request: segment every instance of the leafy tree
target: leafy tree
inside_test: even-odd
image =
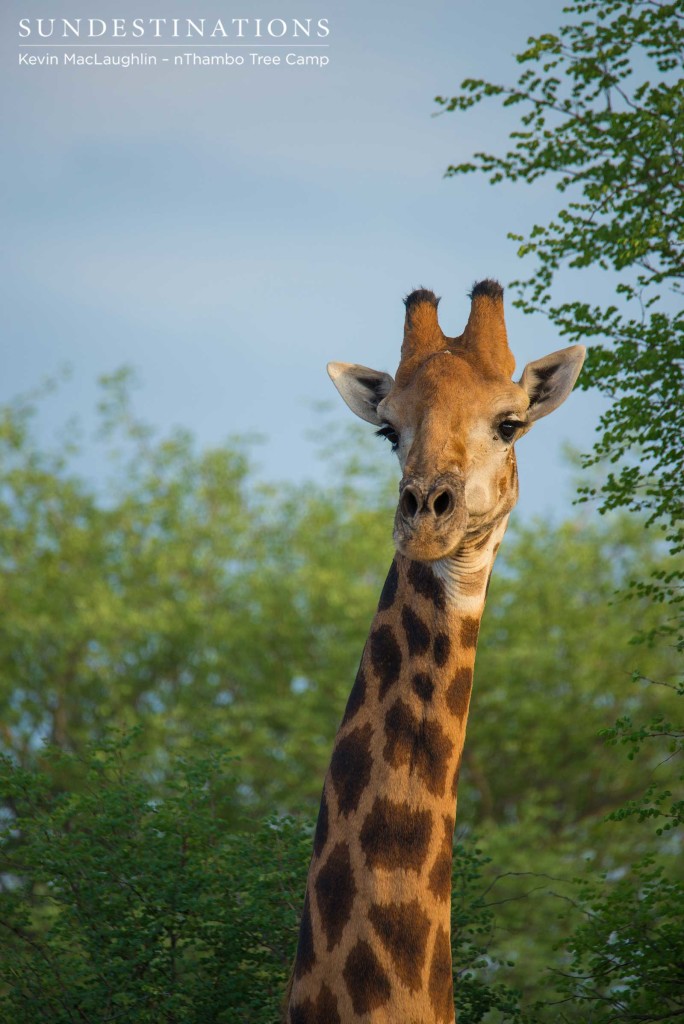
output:
[[[596,1024],[610,1024],[621,1021],[676,1021],[684,1012],[684,933],[681,927],[681,909],[684,904],[684,885],[646,860],[637,864],[622,878],[601,885],[594,881],[585,882],[580,888],[577,898],[584,919],[568,941],[569,963],[554,969],[555,984],[559,999],[548,998],[537,1010],[544,1018],[551,1008],[553,1020],[590,1020]]]
[[[564,9],[568,21],[557,31],[533,37],[516,59],[524,67],[514,86],[468,78],[454,98],[436,98],[447,110],[466,110],[493,96],[522,111],[519,128],[510,134],[510,149],[500,154],[481,153],[448,169],[449,175],[484,172],[492,183],[552,179],[565,201],[551,222],[534,225],[527,238],[514,235],[520,255],[534,259],[533,275],[518,285],[517,305],[526,312],[543,312],[569,342],[592,342],[579,386],[601,389],[613,402],[602,418],[602,435],[587,463],[599,461],[613,465],[600,490],[603,509],[622,507],[646,514],[648,522],[663,525],[671,551],[684,548],[681,483],[684,460],[684,314],[681,307],[684,263],[684,13],[678,0],[573,0]],[[682,571],[662,569],[639,585],[656,600],[669,602],[665,629],[684,642],[681,623]],[[604,303],[592,303],[583,298],[554,302],[557,274],[563,267],[570,270],[565,287],[584,291],[583,277],[571,272],[589,269],[609,297]]]
[[[30,407],[20,404],[5,412],[0,448],[0,550],[4,571],[0,585],[4,616],[0,642],[0,699],[3,749],[28,773],[38,764],[50,780],[50,800],[63,792],[66,807],[86,793],[80,759],[114,727],[140,726],[135,767],[143,794],[168,795],[178,757],[225,752],[240,759],[221,781],[221,812],[234,833],[247,811],[259,846],[257,816],[317,807],[323,773],[390,557],[391,485],[381,449],[347,459],[348,444],[334,466],[334,484],[286,486],[258,483],[245,443],[234,441],[202,453],[187,433],[159,439],[134,418],[126,375],[107,381],[102,404],[104,486],[98,489],[77,472],[79,449],[51,454],[34,439]],[[498,997],[499,961],[515,960],[510,979],[531,998],[537,998],[550,939],[563,939],[571,923],[528,872],[553,877],[546,887],[563,892],[589,848],[600,870],[616,870],[644,852],[642,838],[625,831],[618,842],[596,831],[597,820],[624,800],[639,800],[641,777],[630,764],[616,765],[595,735],[620,716],[657,716],[667,695],[664,687],[640,691],[630,682],[635,650],[627,645],[636,628],[656,622],[646,594],[621,604],[613,596],[639,566],[659,566],[661,551],[639,524],[612,516],[597,526],[585,521],[512,527],[496,567],[481,635],[476,686],[460,796],[459,825],[465,843],[477,832],[483,854],[476,867],[491,895],[482,901],[492,927],[476,956],[490,964],[474,977],[472,1013]],[[639,651],[640,670],[655,678],[672,671],[671,651],[645,648]],[[72,757],[45,757],[43,736]],[[460,1003],[468,1006],[469,967],[460,975]],[[565,565],[563,588],[548,568],[560,560]],[[55,857],[68,856],[67,845],[55,846]],[[249,841],[244,837],[241,856],[249,860]]]
[[[626,765],[618,765],[598,734],[612,725],[617,716],[640,710],[655,713],[669,693],[635,686],[631,676],[637,661],[645,675],[666,675],[674,671],[678,660],[672,651],[636,649],[629,642],[639,627],[656,622],[658,614],[646,597],[627,602],[617,594],[636,571],[662,565],[658,551],[639,523],[614,516],[596,523],[587,518],[552,526],[540,520],[511,530],[502,548],[492,581],[479,644],[472,712],[464,758],[467,778],[459,808],[459,820],[473,820],[478,833],[489,820],[499,827],[529,815],[542,816],[551,836],[601,818],[641,790],[641,778]],[[552,567],[563,565],[562,585]]]
[[[642,844],[651,850],[633,862],[599,876],[587,872],[568,897],[577,923],[546,975],[546,991],[534,1010],[537,1020],[583,1021],[589,1019],[596,1023],[676,1021],[684,1012],[684,930],[681,923],[684,906],[684,882],[679,861],[684,814],[682,753],[684,749],[684,731],[661,713],[643,727],[636,727],[627,715],[604,734],[609,743],[627,745],[629,760],[641,762],[648,753],[659,762],[655,771],[647,771],[648,784],[643,795],[612,812],[609,818],[617,827],[642,834]],[[655,824],[659,841],[654,845],[649,826]],[[674,699],[682,697],[682,690],[673,692]]]
[[[50,452],[35,439],[33,404],[20,401],[2,411],[0,421],[0,598],[4,617],[0,641],[0,744],[24,765],[34,764],[42,738],[76,753],[110,729],[142,724],[153,767],[163,772],[167,752],[214,744],[245,758],[240,791],[244,802],[275,809],[310,792],[334,727],[329,710],[331,691],[337,694],[353,677],[361,644],[390,557],[391,539],[375,511],[385,500],[381,472],[372,495],[357,484],[364,467],[350,467],[333,497],[320,486],[269,486],[258,483],[244,442],[235,441],[201,453],[185,431],[160,440],[135,419],[130,404],[130,381],[124,372],[105,382],[101,412],[102,438],[100,460],[108,475],[99,490],[76,471],[81,447]]]
[[[646,777],[661,785],[666,773],[661,750],[644,750],[643,762],[617,760],[604,739],[616,718],[677,716],[676,697],[668,687],[644,685],[632,676],[635,664],[657,678],[675,671],[676,652],[629,645],[637,629],[657,621],[658,612],[644,595],[628,602],[617,593],[635,571],[657,564],[657,555],[641,525],[624,516],[595,523],[580,520],[553,527],[541,522],[512,530],[501,550],[484,617],[459,800],[459,828],[474,828],[489,862],[484,870],[498,927],[489,951],[516,963],[510,978],[531,1002],[544,996],[548,987],[547,969],[552,945],[567,938],[579,916],[573,879],[584,872],[588,857],[594,874],[623,872],[644,855],[665,857],[668,844],[642,831],[603,822],[627,802],[641,800]],[[563,564],[562,586],[550,566]]]
[[[124,374],[105,382],[101,413],[105,485],[99,490],[77,473],[74,453],[46,451],[34,437],[30,405],[5,409],[0,442],[0,600],[4,609],[0,646],[0,715],[3,749],[28,768],[40,757],[40,739],[77,753],[115,727],[143,726],[148,759],[145,770],[163,775],[170,752],[220,749],[242,758],[238,800],[258,813],[317,806],[321,780],[391,554],[391,464],[377,447],[371,456],[337,459],[334,485],[260,485],[243,442],[199,452],[188,433],[157,440],[132,414],[129,380]],[[631,666],[623,651],[637,625],[652,621],[643,598],[628,607],[609,607],[613,593],[638,564],[657,563],[658,553],[640,529],[612,520],[604,530],[574,525],[511,530],[493,580],[480,646],[476,702],[467,753],[460,819],[478,830],[483,822],[512,820],[532,800],[525,773],[549,780],[534,792],[535,804],[564,806],[566,820],[591,816],[611,799],[612,768],[600,754],[585,771],[581,754],[591,734],[632,709],[624,682]],[[642,659],[645,675],[665,671],[668,656],[656,652]],[[569,590],[559,590],[547,567],[562,558]],[[571,728],[577,699],[584,703],[583,731]],[[623,795],[635,795],[624,778]]]
[[[60,1022],[125,1020],[131,1024],[168,1022],[275,1021],[297,932],[296,906],[310,840],[292,821],[266,822],[249,837],[229,831],[224,776],[232,767],[219,757],[176,761],[167,773],[163,796],[141,777],[132,736],[122,742],[112,741],[78,759],[54,750],[46,754],[45,764],[69,762],[69,774],[80,779],[79,791],[55,797],[49,776],[3,764],[3,790],[10,793],[15,813],[4,825],[2,838],[4,887],[0,899],[0,928],[4,952],[0,974],[4,995],[0,1017],[4,1021]]]
[[[665,765],[670,767],[672,775],[671,783],[676,787],[679,782],[678,792],[673,792],[661,778],[652,777],[638,799],[628,801],[610,815],[612,820],[621,821],[630,819],[642,822],[655,819],[657,835],[676,840],[678,831],[684,824],[684,794],[680,785],[684,780],[684,768],[681,757],[684,752],[684,729],[662,713],[658,713],[646,725],[635,726],[629,715],[618,720],[615,726],[604,732],[608,742],[614,745],[619,743],[629,747],[629,760],[634,761],[638,754],[642,760],[645,747],[656,748],[651,753],[651,760],[655,754],[659,768]],[[667,686],[677,700],[684,696],[684,686]],[[651,685],[656,685],[650,680],[642,680]]]
[[[0,943],[0,1021],[4,1024],[100,1024],[123,1020],[130,1024],[229,1024],[276,1024],[295,948],[312,834],[312,824],[272,818],[243,833],[230,830],[225,803],[225,773],[240,769],[217,757],[181,759],[170,765],[163,794],[141,777],[135,749],[139,739],[132,735],[77,758],[52,749],[44,758],[48,767],[56,760],[69,762],[69,774],[83,777],[78,792],[55,796],[49,776],[19,768],[5,758],[0,765],[0,785],[11,797],[15,812],[0,828]],[[517,996],[499,979],[493,984],[481,978],[482,968],[491,964],[487,948],[492,932],[492,914],[481,897],[482,856],[472,843],[455,850],[455,962],[464,1024],[478,1024],[490,1010],[500,1011],[502,1021],[517,1017]]]

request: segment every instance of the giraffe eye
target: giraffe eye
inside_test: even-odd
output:
[[[399,436],[396,430],[389,424],[383,424],[376,432],[376,436],[380,436],[385,438],[390,442],[393,451],[396,451],[399,443]]]
[[[503,420],[498,426],[498,431],[501,438],[506,441],[512,440],[519,428],[523,426],[522,422],[511,420]]]

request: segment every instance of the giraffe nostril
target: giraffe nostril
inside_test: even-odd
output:
[[[414,519],[419,509],[419,502],[417,497],[413,490],[407,486],[403,492],[400,501],[400,507],[402,515],[408,519]]]
[[[433,496],[431,503],[434,515],[439,518],[447,514],[452,509],[452,497],[451,492],[447,489],[443,489]]]

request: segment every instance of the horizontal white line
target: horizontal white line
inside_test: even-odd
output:
[[[331,44],[301,44],[297,43],[277,44],[197,44],[190,41],[182,43],[172,44],[143,43],[119,44],[105,43],[73,44],[26,44],[18,43],[18,47],[29,48],[67,48],[71,49],[82,47],[90,48],[95,47],[104,47],[111,48],[115,47],[128,48],[141,47],[147,49],[165,47],[177,48],[181,47],[194,48],[233,48],[242,47],[255,49],[268,47],[297,48],[327,48]]]

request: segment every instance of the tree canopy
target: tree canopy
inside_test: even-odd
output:
[[[684,461],[684,313],[681,302],[684,283],[684,14],[680,3],[661,0],[574,0],[563,9],[567,19],[560,29],[531,38],[516,58],[522,69],[514,85],[467,79],[453,98],[436,97],[446,111],[465,111],[486,100],[497,99],[507,108],[520,108],[520,123],[511,131],[506,152],[478,154],[448,168],[448,175],[483,172],[494,185],[505,181],[532,184],[549,178],[561,195],[556,214],[547,224],[535,224],[526,237],[511,234],[520,255],[533,263],[532,275],[517,282],[517,305],[526,313],[543,313],[569,342],[591,343],[579,386],[601,390],[611,401],[601,420],[602,434],[586,464],[597,463],[610,467],[599,490],[603,509],[621,507],[645,514],[648,523],[662,525],[673,553],[684,548],[681,477]],[[671,612],[666,628],[682,643],[681,576],[663,571],[640,583],[658,600],[667,600]],[[588,283],[606,296],[600,301],[586,301]],[[564,272],[563,291],[578,297],[557,299],[558,273]],[[585,496],[594,496],[597,490],[586,485]]]
[[[40,443],[30,402],[3,410],[0,461],[3,629],[0,633],[0,703],[5,771],[0,916],[19,987],[7,989],[8,1019],[78,1019],[81,1012],[174,1020],[194,1004],[219,1020],[227,1005],[246,1019],[272,1021],[296,934],[313,815],[330,751],[391,555],[392,463],[377,442],[354,431],[330,481],[287,486],[260,480],[248,446],[239,439],[202,451],[187,432],[159,438],[134,416],[130,383],[124,373],[104,382],[97,450],[104,482],[97,486],[78,469],[82,451]],[[638,567],[662,565],[658,540],[624,515],[596,522],[586,514],[560,525],[539,521],[511,529],[497,563],[484,620],[461,791],[454,910],[458,933],[455,961],[464,1021],[517,1014],[516,986],[529,1003],[544,994],[549,940],[567,938],[572,915],[559,916],[589,848],[597,870],[623,871],[637,857],[655,854],[658,866],[667,860],[667,837],[654,848],[637,829],[603,831],[601,818],[643,798],[642,774],[598,738],[620,718],[670,716],[670,691],[633,680],[635,658],[644,677],[673,672],[672,651],[628,646],[637,627],[657,624],[658,610],[645,594],[625,603],[616,594]],[[209,927],[200,924],[224,884],[236,896]],[[274,827],[271,816],[301,812],[303,823]],[[193,977],[212,989],[210,1002],[197,1001]],[[656,749],[646,759],[647,770],[663,778]],[[33,985],[47,959],[52,982]],[[136,731],[122,748],[112,735]],[[278,849],[282,874],[267,865]]]

